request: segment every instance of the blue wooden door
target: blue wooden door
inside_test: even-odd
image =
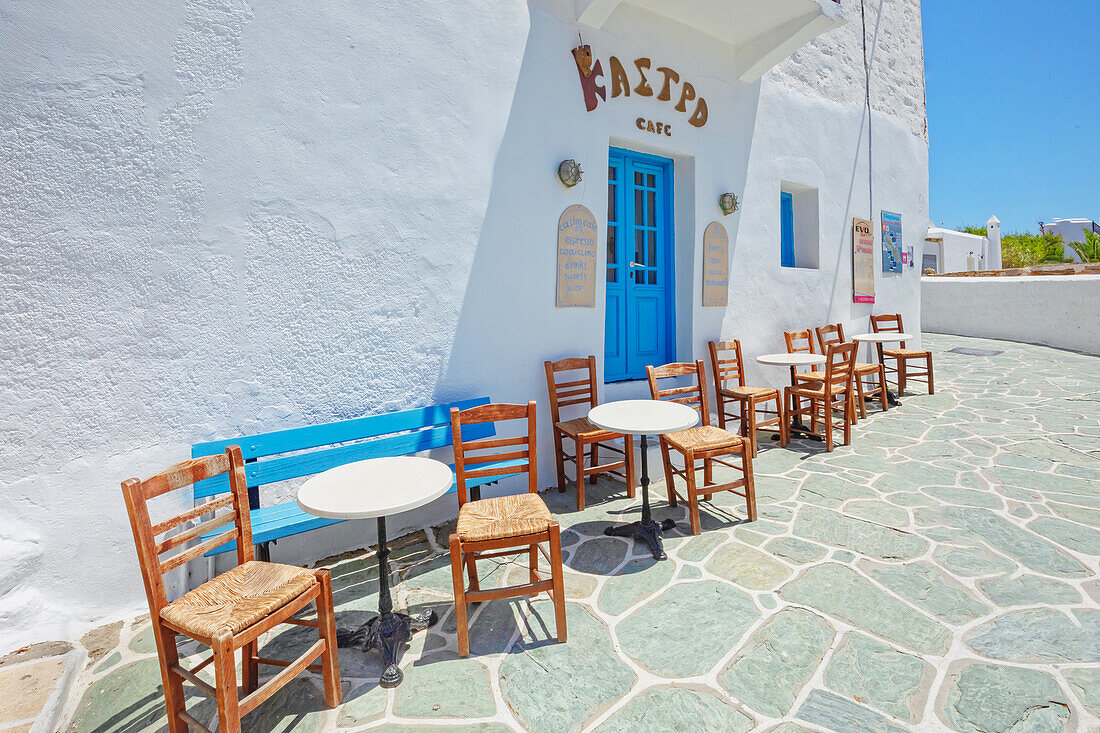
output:
[[[646,365],[666,363],[674,359],[674,273],[673,269],[672,160],[612,147],[609,157],[605,343],[605,382],[644,378]]]

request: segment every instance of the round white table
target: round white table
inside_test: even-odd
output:
[[[338,631],[338,646],[356,646],[366,651],[376,647],[383,656],[383,671],[380,681],[382,687],[391,688],[401,683],[403,675],[397,664],[402,645],[408,641],[413,631],[423,630],[435,621],[434,612],[428,611],[414,617],[393,611],[390,583],[385,517],[424,505],[447,493],[455,479],[450,467],[436,460],[418,457],[404,456],[368,459],[339,466],[310,477],[299,489],[297,503],[304,512],[320,517],[338,519],[377,518],[379,584],[379,614],[356,629]]]
[[[828,359],[824,355],[807,352],[800,352],[796,353],[779,353],[762,355],[757,357],[757,361],[761,364],[790,367],[791,386],[796,385],[797,367],[802,366],[818,366],[826,363]],[[805,425],[792,419],[790,430],[802,434],[812,440],[821,441],[824,439],[809,430]],[[777,440],[779,436],[773,434],[772,438]]]
[[[878,345],[889,343],[903,342],[916,337],[912,334],[900,332],[878,332],[876,333],[866,333],[853,336],[852,340],[858,343],[866,343],[870,345]],[[890,405],[900,405],[899,397],[887,388],[887,399]],[[872,349],[869,359],[871,363],[874,361],[874,354]]]
[[[650,481],[648,473],[648,436],[674,432],[695,426],[699,420],[699,413],[693,408],[685,404],[656,400],[625,400],[598,405],[589,412],[588,419],[598,427],[612,432],[640,436],[642,505],[642,516],[640,521],[606,528],[604,534],[610,536],[631,537],[646,544],[657,561],[668,558],[661,543],[661,531],[671,529],[676,525],[672,519],[667,519],[659,525],[652,519],[648,490]]]

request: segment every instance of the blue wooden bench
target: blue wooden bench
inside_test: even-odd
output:
[[[450,409],[454,407],[461,410],[489,403],[487,396],[442,405],[201,443],[192,446],[192,457],[222,454],[229,445],[239,445],[245,460],[253,536],[261,559],[268,558],[268,543],[304,532],[344,521],[313,516],[300,509],[295,501],[267,506],[260,506],[259,488],[265,484],[306,477],[339,465],[370,458],[403,455],[451,445]],[[194,498],[197,506],[210,497],[229,491],[228,473],[194,484]],[[469,439],[485,438],[496,434],[492,422],[469,425],[462,434]],[[207,552],[208,556],[236,550],[234,541]],[[512,473],[484,478],[479,484],[493,483]],[[521,460],[500,462],[501,467],[525,463]]]

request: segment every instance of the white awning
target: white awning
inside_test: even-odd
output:
[[[742,81],[751,83],[798,49],[816,37],[845,23],[846,19],[837,0],[576,0],[578,22],[599,29],[617,9],[623,6],[635,6],[695,29],[736,48],[737,65],[736,74]]]

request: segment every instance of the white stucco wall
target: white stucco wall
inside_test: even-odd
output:
[[[1090,354],[1100,354],[1100,275],[1068,275],[1061,276],[971,277],[928,277],[922,279],[922,326],[925,331],[1006,340],[1065,348]]]
[[[603,351],[603,287],[594,309],[554,309],[554,235],[560,211],[574,202],[589,206],[606,232],[606,162],[609,143],[655,152],[675,159],[678,359],[702,356],[711,337],[740,337],[747,355],[783,350],[781,331],[842,319],[853,333],[866,329],[870,312],[902,312],[911,331],[919,324],[919,270],[877,279],[875,306],[851,305],[850,221],[887,209],[903,215],[905,241],[919,251],[929,213],[919,2],[887,0],[868,17],[875,103],[874,212],[869,211],[858,1],[844,0],[850,24],[808,46],[754,85],[736,81],[733,49],[625,5],[599,30],[577,28],[570,0],[505,3],[303,3],[247,4],[242,0],[148,4],[125,0],[91,4],[3,0],[0,4],[0,142],[7,158],[0,170],[0,311],[6,367],[0,371],[0,649],[78,631],[86,623],[140,609],[145,603],[118,483],[186,458],[192,442],[412,407],[483,393],[503,402],[539,398],[548,437],[542,360]],[[698,131],[661,101],[612,99],[586,114],[570,52],[580,31],[599,58],[647,56],[674,67],[708,99],[711,121]],[[783,179],[815,187],[820,195],[820,269],[792,270],[779,267],[779,186]],[[700,241],[707,222],[721,218],[732,239],[729,308],[700,308]],[[374,540],[368,523],[349,523],[278,544],[274,559],[302,563]],[[399,527],[422,526],[455,513],[452,498],[393,522]],[[553,175],[559,160],[572,157],[587,171],[582,185],[566,190]],[[638,114],[679,123],[674,137],[658,139],[633,127]],[[724,190],[743,193],[743,211],[722,219],[715,202]],[[643,394],[644,384],[609,385],[604,398]],[[784,374],[752,365],[753,380],[779,382]],[[550,441],[542,440],[543,484],[551,482]]]
[[[999,269],[993,267],[993,246],[987,237],[933,227],[928,233],[924,252],[939,252],[939,267],[938,272],[945,273]],[[973,267],[967,260],[973,257]]]
[[[1077,218],[1073,219],[1056,219],[1043,225],[1042,229],[1044,233],[1061,235],[1064,244],[1063,256],[1074,262],[1080,262],[1081,258],[1075,249],[1068,244],[1072,242],[1082,243],[1086,241],[1085,231],[1093,231],[1096,224],[1093,220],[1085,218]]]

